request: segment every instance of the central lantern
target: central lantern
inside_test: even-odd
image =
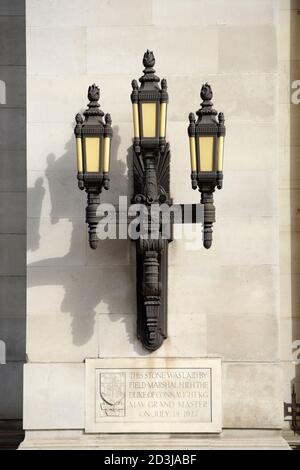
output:
[[[139,80],[141,83],[140,89],[136,80],[131,81],[133,90],[131,96],[133,111],[134,133],[134,146],[137,153],[141,150],[145,155],[149,149],[152,154],[155,149],[164,151],[166,132],[167,106],[168,101],[167,84],[165,78],[161,82],[161,89],[159,85],[160,79],[155,74],[154,66],[155,62],[153,52],[147,50],[143,57],[144,74]]]

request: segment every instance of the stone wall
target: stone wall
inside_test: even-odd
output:
[[[102,241],[95,253],[88,248],[84,219],[85,195],[77,189],[74,139],[73,135],[74,115],[85,107],[87,86],[94,82],[101,86],[101,109],[112,114],[114,133],[111,166],[112,189],[104,195],[104,200],[116,203],[120,194],[132,194],[132,178],[129,151],[133,135],[130,96],[132,79],[141,76],[143,52],[149,47],[155,53],[157,74],[168,79],[170,99],[167,134],[172,153],[171,190],[175,202],[199,202],[199,195],[191,189],[187,132],[187,114],[199,108],[201,84],[207,81],[213,86],[215,107],[225,113],[227,128],[224,189],[216,194],[217,222],[214,229],[214,242],[211,250],[187,250],[186,240],[175,240],[170,247],[169,284],[169,338],[153,356],[221,357],[223,364],[223,426],[229,428],[279,428],[282,424],[282,383],[279,350],[278,174],[278,64],[277,41],[279,4],[273,0],[110,0],[27,0],[27,101],[28,233],[27,364],[25,368],[25,402],[24,425],[26,429],[80,429],[84,427],[84,360],[88,357],[129,357],[148,356],[135,338],[135,266],[134,247],[130,241]]]
[[[300,395],[300,365],[293,363],[292,350],[292,342],[300,339],[300,296],[299,292],[300,280],[299,257],[300,227],[299,211],[300,193],[300,184],[299,180],[300,170],[300,140],[299,136],[300,122],[300,97],[299,84],[295,82],[300,80],[300,0],[292,0],[281,2],[280,19],[279,52],[280,88],[279,92],[280,112],[279,190],[280,256],[280,342],[281,346],[280,353],[284,375],[284,401],[291,402],[291,388],[294,383],[298,402]],[[288,428],[290,423],[286,422],[284,427]]]
[[[4,342],[6,353],[6,365],[0,359],[0,420],[15,419],[22,419],[23,387],[23,364],[25,360],[25,334],[26,320],[25,315],[26,293],[26,140],[26,95],[25,90],[26,84],[25,17],[25,0],[1,0],[0,5],[0,158],[0,341]]]

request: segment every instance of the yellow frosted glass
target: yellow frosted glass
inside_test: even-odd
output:
[[[99,172],[100,154],[100,138],[88,137],[85,140],[86,163],[86,171],[89,172]]]
[[[160,108],[160,137],[165,138],[166,134],[166,115],[167,103],[161,103]]]
[[[103,168],[103,172],[109,172],[110,152],[110,140],[112,140],[108,137],[105,137],[104,140],[104,149]]]
[[[78,172],[83,172],[83,168],[82,153],[82,143],[81,138],[76,138],[76,144],[77,162],[77,166]]]
[[[133,106],[133,116],[134,132],[134,136],[135,138],[139,138],[140,134],[139,133],[139,118],[138,109],[138,105],[137,103],[133,103],[132,108]]]
[[[191,137],[189,138],[190,152],[191,170],[192,172],[196,172],[197,171],[196,162],[196,156],[195,141],[195,137]]]
[[[156,103],[142,103],[142,109],[143,131],[143,136],[146,137],[156,137]]]
[[[217,170],[219,171],[223,171],[223,162],[224,144],[224,136],[220,136],[218,139],[218,166]]]
[[[213,171],[213,150],[214,138],[212,137],[201,137],[199,138],[200,160],[200,171]]]

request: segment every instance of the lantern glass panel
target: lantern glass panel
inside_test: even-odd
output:
[[[103,168],[103,172],[109,172],[110,154],[110,150],[111,140],[109,137],[105,137],[104,140],[104,149]]]
[[[200,161],[200,171],[206,172],[210,172],[213,171],[213,165],[214,143],[214,137],[210,136],[205,136],[207,137],[199,137],[199,141]]]
[[[80,138],[76,138],[76,144],[77,162],[77,169],[79,173],[82,173],[83,171],[83,167],[82,150],[82,139]]]
[[[192,172],[196,172],[197,171],[196,160],[196,152],[195,137],[189,137],[190,152],[191,170]]]
[[[143,137],[150,138],[155,138],[156,136],[156,103],[154,102],[152,103],[142,103],[142,119],[143,133]]]
[[[160,136],[161,138],[165,138],[166,136],[166,127],[167,109],[167,103],[161,103],[160,108]]]
[[[220,136],[218,139],[218,157],[217,170],[221,172],[223,171],[223,166],[224,148],[224,136]]]
[[[100,138],[98,137],[86,137],[85,140],[85,144],[86,166],[86,171],[89,172],[99,172],[100,170]]]
[[[139,138],[140,137],[139,130],[139,120],[138,107],[138,103],[133,103],[132,107],[133,109],[133,114],[134,132],[134,136],[135,138]]]

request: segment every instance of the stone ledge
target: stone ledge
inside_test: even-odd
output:
[[[99,434],[95,435],[85,434],[80,431],[52,431],[26,432],[26,437],[19,447],[19,450],[159,450],[274,450],[290,450],[288,443],[282,438],[281,431],[253,430],[224,430],[221,435],[193,434],[111,434]]]

